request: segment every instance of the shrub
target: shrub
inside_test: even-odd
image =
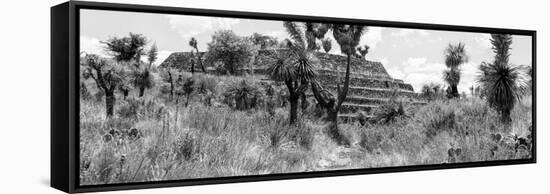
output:
[[[129,99],[123,100],[121,104],[117,110],[117,113],[119,117],[130,119],[138,119],[138,114],[139,116],[142,103],[139,99],[131,98],[127,98]]]
[[[425,130],[425,134],[430,138],[436,135],[441,131],[448,130],[456,126],[456,122],[455,111],[453,108],[441,101],[437,101],[425,107],[419,113],[418,112],[421,124]]]
[[[263,99],[263,94],[261,88],[257,85],[246,80],[243,80],[237,83],[233,83],[223,94],[224,98],[224,102],[230,106],[238,110],[245,110],[258,107]]]
[[[105,94],[103,90],[102,89],[98,89],[97,92],[94,93],[94,100],[98,102],[102,102],[104,100],[104,96]]]
[[[292,133],[291,139],[297,143],[297,144],[306,149],[309,150],[313,147],[312,146],[314,139],[314,130],[310,127],[303,123],[301,123],[297,126],[295,126],[292,130],[291,128],[293,135]]]
[[[95,157],[94,157],[96,161],[94,162],[95,166],[95,170],[97,173],[99,183],[100,182],[105,183],[109,183],[112,177],[117,160],[116,161],[115,153],[114,149],[110,146],[106,146],[102,147]]]
[[[407,103],[402,99],[399,99],[395,97],[392,97],[389,101],[388,103],[384,104],[378,108],[374,115],[374,120],[379,123],[386,124],[387,124],[396,120],[400,118],[404,118],[409,117],[409,107]]]
[[[174,149],[173,152],[174,152],[176,156],[176,160],[184,160],[188,161],[194,158],[195,155],[200,152],[199,145],[201,144],[197,143],[197,139],[195,135],[194,135],[189,132],[181,134],[174,140],[172,148]]]
[[[84,82],[80,82],[80,98],[85,100],[89,100],[92,96],[90,92],[89,92],[87,87],[85,83]]]
[[[208,106],[212,105],[212,100],[216,98],[218,81],[215,77],[209,76],[203,76],[198,78],[196,85],[196,89],[199,94],[201,98],[202,103]]]

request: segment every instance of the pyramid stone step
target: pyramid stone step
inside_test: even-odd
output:
[[[394,94],[394,90],[399,96],[406,97],[410,97],[415,98],[419,95],[409,90],[397,89],[375,88],[370,87],[366,87],[350,86],[348,90],[348,95],[353,96],[359,96],[371,98],[389,98]],[[335,91],[337,90],[337,87],[333,85],[328,85],[326,88],[330,90]]]
[[[389,98],[374,98],[359,96],[347,96],[345,101],[346,103],[361,104],[378,105],[387,103],[389,100]]]
[[[343,103],[341,108],[339,112],[344,114],[347,113],[357,113],[358,111],[362,111],[366,113],[367,114],[372,114],[378,107],[378,105],[359,104],[345,103]]]
[[[411,84],[406,84],[401,81],[385,78],[380,78],[358,77],[350,77],[350,86],[366,86],[374,88],[397,88],[405,90],[413,91]],[[335,74],[326,73],[324,74],[320,74],[318,77],[319,82],[323,85],[334,85],[337,80],[345,78],[342,76],[338,76]]]

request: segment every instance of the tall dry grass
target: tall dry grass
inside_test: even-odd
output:
[[[262,108],[243,111],[236,111],[225,105],[211,106],[202,102],[199,96],[194,96],[188,108],[170,101],[154,88],[146,92],[145,98],[130,97],[126,101],[118,97],[113,119],[106,119],[104,103],[101,99],[91,98],[80,101],[80,183],[85,185],[215,177],[235,176],[377,167],[514,159],[530,157],[529,152],[518,148],[510,139],[513,132],[519,137],[526,137],[530,134],[531,118],[531,103],[528,99],[517,104],[512,114],[513,122],[510,127],[503,127],[495,112],[477,97],[455,100],[437,100],[416,108],[406,117],[397,117],[391,121],[367,124],[351,123],[340,124],[342,131],[354,144],[350,147],[340,147],[327,136],[325,123],[304,114],[296,126],[287,126],[288,107],[276,108],[268,111]],[[219,96],[229,85],[248,78],[226,76],[194,75],[204,82],[205,87],[214,88]],[[122,131],[133,128],[138,129],[142,135],[136,139],[117,134],[108,141],[111,130]],[[94,95],[98,93],[93,84],[87,83],[89,92]],[[495,133],[506,137],[496,142],[493,138]]]

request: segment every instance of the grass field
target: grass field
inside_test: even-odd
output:
[[[358,123],[340,123],[340,128],[353,144],[349,147],[339,146],[330,139],[325,131],[325,123],[319,119],[305,114],[299,116],[300,120],[296,126],[288,126],[288,107],[275,108],[274,115],[262,108],[241,111],[235,110],[222,103],[209,106],[202,103],[199,96],[193,96],[188,107],[169,100],[155,87],[146,91],[144,98],[137,98],[134,91],[126,101],[118,93],[115,108],[115,116],[111,119],[105,118],[105,104],[101,98],[80,99],[80,184],[85,185],[167,180],[250,175],[396,166],[516,159],[530,157],[530,146],[518,145],[518,138],[529,138],[531,131],[531,101],[527,98],[516,105],[512,114],[513,123],[508,127],[503,126],[496,112],[487,106],[483,100],[473,97],[451,100],[437,100],[421,106],[410,107],[407,115],[387,124],[369,123],[363,126]],[[229,85],[242,79],[254,79],[239,77],[210,76],[216,80],[216,100]],[[93,82],[89,81],[85,83],[92,96],[98,91]],[[131,132],[132,127],[138,130],[137,134]]]

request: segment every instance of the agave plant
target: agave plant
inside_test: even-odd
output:
[[[443,75],[444,79],[449,85],[450,88],[448,96],[452,98],[456,98],[460,96],[457,87],[460,80],[461,73],[460,66],[468,61],[468,57],[465,51],[465,46],[463,43],[459,43],[456,45],[449,44],[444,53],[445,57],[445,64],[448,69],[444,71]]]
[[[482,73],[476,78],[482,89],[483,94],[490,106],[496,109],[500,113],[501,119],[504,123],[509,123],[512,121],[511,116],[511,112],[514,106],[526,93],[527,85],[521,73],[521,67],[509,63],[509,52],[512,41],[511,35],[492,34],[491,43],[493,46],[493,50],[496,55],[492,63],[483,62],[480,66],[479,69]]]
[[[249,82],[243,79],[242,81],[231,86],[224,92],[225,102],[231,105],[234,103],[237,110],[244,110],[256,107],[262,96],[262,93],[259,87],[254,84]]]

